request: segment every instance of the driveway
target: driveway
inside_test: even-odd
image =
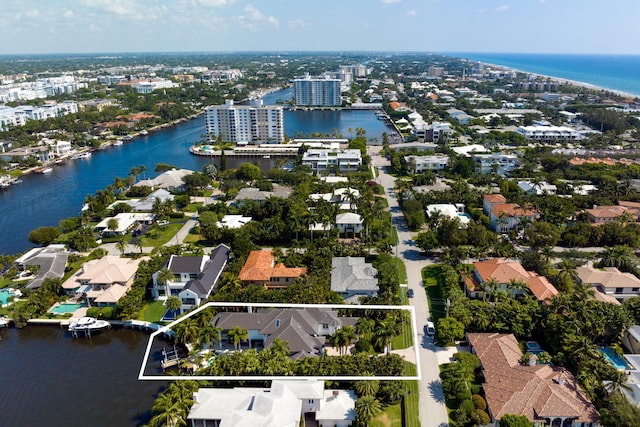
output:
[[[390,192],[393,193],[395,178],[386,173],[386,168],[389,164],[387,160],[378,155],[380,147],[370,147],[368,151],[371,155],[373,166],[378,167],[379,175],[376,181],[384,187],[392,218],[392,222],[397,230],[399,242],[394,249],[398,257],[403,260],[407,270],[408,288],[413,289],[415,296],[408,301],[415,309],[418,330],[419,352],[421,371],[421,379],[419,383],[419,394],[420,422],[423,427],[443,427],[449,425],[442,387],[439,377],[438,354],[442,354],[446,350],[434,347],[433,339],[424,334],[426,323],[429,317],[428,306],[426,294],[422,286],[421,270],[426,266],[432,264],[431,260],[424,257],[413,241],[413,233],[409,231],[407,224],[395,196],[390,196]],[[445,360],[449,358],[445,355]]]

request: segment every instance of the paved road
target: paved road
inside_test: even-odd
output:
[[[378,155],[379,147],[369,147],[373,165],[379,168],[380,173],[376,181],[384,187],[392,217],[392,221],[398,232],[399,243],[397,247],[397,255],[404,261],[407,271],[408,287],[414,291],[415,296],[408,301],[415,307],[418,328],[419,352],[422,378],[419,382],[419,392],[420,422],[422,427],[442,427],[449,426],[442,388],[439,378],[438,357],[438,352],[444,352],[448,350],[436,348],[432,339],[424,334],[426,323],[429,317],[427,298],[422,286],[421,270],[433,262],[423,256],[412,240],[413,236],[409,230],[393,190],[395,182],[395,178],[386,173],[387,160]]]

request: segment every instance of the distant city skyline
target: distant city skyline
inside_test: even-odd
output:
[[[640,26],[635,22],[640,13],[640,2],[633,0],[328,0],[320,1],[248,0],[2,0],[0,15],[0,54],[207,51],[410,51],[435,52],[586,53],[639,54]]]

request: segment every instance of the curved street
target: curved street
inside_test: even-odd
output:
[[[449,425],[442,387],[439,377],[438,356],[442,352],[444,357],[449,358],[447,349],[434,347],[433,338],[425,335],[426,323],[429,317],[429,313],[426,293],[422,287],[421,269],[433,262],[429,259],[425,258],[414,244],[413,235],[409,230],[403,214],[401,210],[394,192],[395,178],[386,172],[386,168],[389,164],[388,160],[379,155],[380,147],[369,147],[372,165],[378,169],[379,175],[376,180],[384,188],[392,218],[392,222],[396,228],[399,241],[394,249],[398,257],[404,262],[407,272],[408,288],[413,289],[415,297],[409,299],[410,304],[415,308],[418,331],[417,331],[421,372],[421,379],[419,383],[419,394],[420,422],[422,427],[444,427]]]

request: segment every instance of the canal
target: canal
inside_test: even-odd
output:
[[[166,163],[182,168],[201,170],[211,159],[191,155],[187,149],[205,133],[204,117],[202,115],[194,119],[150,134],[120,146],[113,146],[95,153],[88,159],[73,160],[64,165],[54,166],[52,172],[44,175],[24,175],[22,183],[0,193],[0,254],[12,254],[24,251],[32,246],[27,239],[28,233],[37,227],[55,225],[62,219],[79,215],[85,197],[113,183],[115,177],[126,177],[132,167],[145,166],[146,170],[141,178],[157,176],[154,170],[157,163]],[[285,133],[291,137],[298,135],[310,137],[313,133],[332,134],[335,130],[345,138],[355,136],[356,128],[365,129],[367,138],[380,138],[386,130],[384,123],[376,118],[372,111],[347,110],[343,111],[299,111],[285,111]],[[292,95],[291,88],[265,95],[265,105],[289,99]],[[237,166],[228,162],[228,167]]]

